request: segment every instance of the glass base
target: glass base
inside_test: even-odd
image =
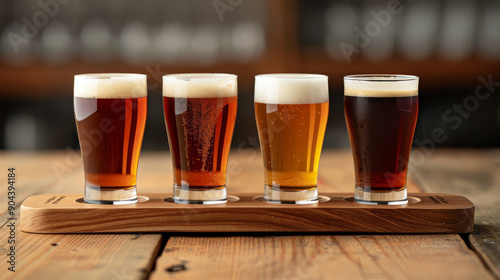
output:
[[[354,194],[354,199],[357,203],[375,205],[403,205],[408,203],[407,194],[406,188],[402,190],[398,191],[386,192],[365,191],[362,187],[356,187]]]
[[[278,190],[269,186],[265,186],[264,191],[263,200],[269,203],[284,204],[311,204],[318,203],[318,195],[317,188],[309,189],[311,190],[291,191],[286,191]]]
[[[126,189],[112,190],[106,190],[102,188],[94,186],[85,186],[84,203],[97,204],[120,205],[137,203],[138,202],[136,188],[135,186]]]
[[[202,191],[194,190],[189,190],[183,189],[179,186],[174,186],[173,202],[181,204],[217,204],[226,203],[227,201],[226,187],[221,187],[216,189],[208,190],[200,190]]]

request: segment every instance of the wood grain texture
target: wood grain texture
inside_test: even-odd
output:
[[[421,164],[415,167],[414,177],[424,190],[430,192],[443,192],[459,194],[467,197],[476,205],[475,224],[475,229],[469,237],[470,245],[494,274],[500,279],[500,150],[440,150],[429,157]]]
[[[493,279],[474,253],[465,246],[462,239],[457,235],[363,235],[349,236],[321,236],[237,237],[171,237],[158,261],[157,266],[151,277],[152,280],[167,279],[485,279]]]
[[[26,232],[43,233],[88,233],[111,232],[332,232],[399,233],[467,233],[473,230],[474,205],[464,197],[444,194],[410,194],[410,204],[398,206],[378,205],[365,205],[354,202],[350,193],[326,193],[324,197],[332,198],[328,201],[307,205],[273,204],[255,200],[256,194],[239,195],[239,200],[217,205],[187,205],[164,201],[168,196],[164,194],[143,194],[150,199],[143,202],[130,205],[96,205],[77,202],[83,195],[60,194],[54,195],[39,195],[28,198],[23,204],[21,212],[22,230]],[[75,220],[75,215],[81,219]]]
[[[69,188],[65,188],[61,183],[69,176],[74,173],[75,165],[80,164],[81,160],[79,155],[73,158],[74,152],[59,151],[55,152],[43,152],[35,154],[26,152],[8,152],[4,151],[0,153],[0,182],[7,182],[8,168],[16,168],[16,202],[20,205],[25,198],[31,195],[38,194],[42,194],[53,189],[60,192],[74,192]],[[7,205],[7,186],[0,188],[0,205]],[[8,209],[5,207],[0,207],[0,215],[4,214]]]
[[[204,279],[221,275],[230,277],[234,275],[242,278],[285,279],[491,279],[477,257],[457,234],[441,235],[373,235],[250,237],[227,237],[216,242],[210,237],[172,237],[167,245],[166,250],[158,260],[158,265],[153,275],[153,279],[184,279],[199,275]],[[478,255],[484,255],[484,261],[494,273],[498,266],[498,222],[492,218],[500,216],[494,206],[498,203],[498,169],[500,165],[500,152],[496,150],[461,152],[452,150],[448,152],[438,151],[424,162],[427,173],[421,173],[420,166],[409,177],[415,179],[416,184],[409,183],[408,189],[415,191],[420,187],[425,191],[453,193],[464,195],[476,204],[476,229],[470,236],[470,243]],[[7,166],[13,160],[17,160],[20,194],[16,202],[21,203],[28,195],[48,193],[81,193],[83,189],[83,169],[80,163],[66,170],[59,179],[48,162],[65,162],[68,151],[41,154],[0,152],[0,164]],[[352,192],[353,172],[351,153],[347,151],[323,151],[319,174],[319,192]],[[228,185],[228,193],[247,192],[261,192],[263,187],[249,182],[263,182],[262,159],[257,151],[237,150],[230,154],[230,164],[234,161],[232,170],[228,170],[231,180]],[[138,192],[151,192],[166,193],[171,191],[172,178],[171,161],[167,152],[142,153],[139,165]],[[82,255],[83,263],[66,263],[65,259],[49,258],[52,248],[47,251],[39,251],[37,260],[29,259],[38,266],[30,271],[32,277],[39,268],[49,278],[57,279],[59,271],[50,270],[51,266],[70,270],[76,266],[93,265]],[[28,244],[35,248],[48,237],[57,238],[64,236],[95,236],[91,235],[49,235],[18,233],[21,251],[25,236],[33,238]],[[0,253],[5,253],[5,228],[0,228]],[[124,234],[105,234],[114,238],[103,240],[99,244],[115,243]],[[309,249],[301,249],[301,244],[310,238],[314,241]],[[181,260],[188,260],[185,272],[194,271],[199,274],[183,273]],[[453,188],[443,189],[449,182],[459,177],[461,183],[452,183]],[[458,172],[446,169],[449,164],[456,166],[462,164]],[[190,242],[197,245],[180,249],[179,244]],[[107,265],[122,268],[116,264],[118,259],[111,259]],[[478,180],[474,173],[486,175],[485,179]],[[467,188],[483,190],[471,194]],[[487,173],[480,170],[491,163]],[[468,171],[466,166],[481,166]],[[160,234],[148,235],[159,240]],[[135,274],[130,279],[144,276]],[[0,180],[6,175],[0,171]],[[21,263],[23,268],[31,263]],[[221,264],[212,260],[224,260]],[[271,237],[274,241],[263,240]],[[0,267],[5,271],[4,263]],[[119,248],[113,247],[115,253]],[[209,246],[210,250],[202,249]],[[420,179],[425,174],[425,180]]]
[[[131,234],[83,235],[45,235],[24,233],[19,230],[19,219],[16,230],[16,272],[7,271],[6,256],[0,263],[0,279],[144,279],[148,274],[156,258],[156,254],[162,243],[162,236],[158,234],[143,235]],[[67,192],[72,193],[82,192],[83,186],[83,168],[81,162],[81,158],[77,152],[70,150],[33,153],[0,151],[0,180],[7,182],[7,167],[16,167],[16,217],[19,218],[20,205],[26,197],[38,194]],[[7,203],[6,188],[1,187],[0,192],[0,220],[0,255],[5,256],[13,244],[8,243],[9,230],[6,221],[9,216],[5,213],[7,209]],[[79,216],[72,219],[78,220]]]
[[[16,248],[17,263],[14,272],[7,271],[2,264],[2,279],[37,279],[145,279],[152,268],[161,244],[161,236],[157,235],[124,234],[120,235],[101,234],[97,235],[52,235],[30,234],[20,232],[16,235],[18,240]],[[12,244],[7,244],[4,232],[4,228],[0,232],[3,236],[0,242],[0,251],[6,252]]]
[[[158,260],[156,269],[153,273],[151,279],[190,279],[194,278],[247,279],[493,279],[475,253],[469,249],[459,235],[395,235],[329,236],[238,237],[208,237],[204,238],[182,237],[171,237],[163,253]],[[354,177],[351,154],[347,151],[324,151],[321,158],[318,186],[320,190],[352,192]],[[418,191],[420,184],[413,182],[411,172],[408,190]],[[435,166],[436,172],[441,167]],[[254,168],[261,164],[255,163]],[[303,247],[299,244],[309,244]]]

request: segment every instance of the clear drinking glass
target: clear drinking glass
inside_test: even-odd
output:
[[[410,154],[418,113],[418,77],[407,75],[352,75],[344,77],[344,111],[354,160],[355,172],[355,188],[354,197],[357,202],[369,204],[407,204],[407,172]]]
[[[329,109],[328,76],[313,74],[265,74],[256,76],[255,83],[255,108],[256,120],[265,169],[264,200],[273,203],[305,204],[318,202],[317,180],[319,163],[326,127]]]
[[[138,161],[141,148],[147,113],[147,86],[146,75],[134,74],[104,73],[106,74],[89,74],[75,75],[74,82],[74,108],[80,146],[84,164],[85,182],[85,188],[84,201],[88,203],[101,204],[127,204],[137,202],[136,186]]]
[[[163,76],[163,97],[164,113],[171,155],[174,168],[174,181],[173,200],[178,203],[193,204],[213,204],[226,202],[226,174],[227,164],[235,122],[237,110],[237,76],[230,74],[174,74]]]

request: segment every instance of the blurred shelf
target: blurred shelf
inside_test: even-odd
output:
[[[22,66],[15,66],[0,63],[0,98],[32,98],[50,96],[72,96],[73,76],[80,73],[117,72],[144,73],[148,75],[148,85],[150,91],[161,91],[161,76],[170,73],[197,72],[209,72],[233,73],[239,75],[239,85],[243,92],[250,92],[253,88],[254,76],[261,73],[280,72],[284,69],[294,69],[288,72],[322,73],[329,76],[332,87],[342,87],[342,76],[359,73],[381,73],[412,74],[420,77],[422,86],[431,85],[436,88],[450,86],[458,87],[477,83],[477,76],[492,73],[496,76],[500,71],[500,62],[489,62],[471,58],[457,62],[446,62],[435,59],[418,62],[395,58],[379,63],[368,62],[359,58],[353,59],[351,63],[343,62],[336,62],[323,52],[307,50],[298,55],[293,55],[286,61],[287,67],[284,62],[271,55],[267,55],[258,60],[244,63],[227,62],[205,65],[188,64],[176,65],[149,64],[141,66],[127,64],[123,62],[93,63],[78,61],[63,65],[49,65],[39,62]]]
[[[254,78],[256,74],[285,71],[289,69],[287,61],[290,53],[295,53],[294,46],[296,27],[296,16],[297,10],[295,1],[283,0],[273,0],[265,3],[268,10],[268,14],[266,30],[266,49],[261,56],[253,60],[244,62],[219,60],[209,64],[182,63],[176,64],[166,64],[151,62],[145,62],[139,65],[132,65],[122,61],[115,61],[103,63],[96,63],[75,59],[70,63],[58,65],[51,65],[38,60],[28,64],[14,65],[0,59],[0,98],[36,98],[52,96],[72,96],[73,88],[73,75],[81,73],[124,72],[133,73],[143,73],[148,75],[148,88],[150,92],[161,92],[161,76],[170,73],[232,73],[238,75],[239,88],[241,93],[248,93],[253,90]]]
[[[161,91],[161,77],[166,74],[173,73],[191,73],[195,72],[206,73],[220,72],[223,73],[233,73],[238,75],[240,87],[245,88],[253,88],[254,75],[261,73],[277,71],[276,60],[269,59],[266,56],[256,61],[240,63],[234,62],[232,63],[226,62],[204,65],[191,64],[173,65],[166,65],[150,63],[142,66],[136,65],[131,65],[120,61],[105,63],[92,63],[81,61],[75,61],[71,63],[62,65],[48,65],[42,62],[38,62],[27,65],[22,65],[16,66],[0,63],[0,98],[31,98],[51,96],[71,96],[73,89],[73,78],[74,74],[87,73],[116,72],[123,73],[143,73],[148,75],[148,89],[151,91]]]
[[[378,63],[371,62],[359,55],[353,56],[351,63],[336,61],[329,56],[323,47],[303,47],[300,42],[300,3],[305,1],[274,0],[266,2],[266,48],[263,55],[256,59],[246,62],[221,61],[203,65],[191,63],[171,64],[152,63],[145,62],[140,65],[132,65],[122,61],[117,61],[102,63],[94,63],[77,59],[65,65],[50,65],[39,60],[25,65],[14,65],[0,59],[0,98],[35,98],[51,96],[72,96],[73,88],[73,75],[81,73],[110,72],[125,72],[144,73],[148,75],[149,91],[154,92],[161,92],[161,76],[168,73],[199,72],[221,72],[237,74],[241,94],[253,92],[254,77],[256,74],[279,72],[299,72],[327,74],[330,78],[330,86],[337,89],[342,87],[342,77],[349,74],[372,73],[397,73],[419,75],[421,88],[430,88],[434,89],[468,87],[478,84],[477,77],[492,74],[497,80],[500,73],[500,61],[487,61],[474,56],[455,62],[446,61],[435,55],[421,61],[413,61],[395,54],[388,59]]]
[[[500,61],[494,62],[473,58],[452,62],[441,60],[437,58],[432,58],[421,61],[414,61],[404,58],[393,57],[380,63],[370,62],[360,57],[353,57],[351,63],[343,62],[338,62],[334,60],[320,49],[310,49],[301,51],[299,69],[304,72],[314,72],[329,75],[331,85],[342,85],[342,77],[346,75],[355,74],[394,74],[409,74],[419,76],[421,85],[427,85],[436,88],[453,86],[457,87],[474,84],[478,84],[477,77],[481,75],[485,76],[491,73],[496,74],[500,74]]]

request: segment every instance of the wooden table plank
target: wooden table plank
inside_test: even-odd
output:
[[[219,237],[172,237],[157,262],[158,266],[152,276],[156,279],[162,276],[173,278],[184,278],[200,273],[205,279],[210,271],[223,276],[233,274],[248,277],[303,279],[319,279],[339,275],[355,279],[491,279],[490,275],[474,253],[468,248],[459,235],[375,235],[343,236]],[[493,271],[498,265],[498,234],[495,229],[500,223],[492,219],[498,213],[493,204],[497,203],[499,154],[488,151],[481,153],[471,152],[468,157],[454,159],[455,151],[443,155],[444,161],[438,151],[432,158],[438,160],[432,164],[426,159],[424,172],[437,173],[421,181],[421,167],[416,166],[416,184],[410,184],[408,189],[421,187],[426,191],[455,193],[467,196],[479,206],[476,217],[482,219],[476,228],[489,236],[471,235],[471,244],[480,254],[485,254],[485,261]],[[20,258],[19,269],[28,276],[34,276],[39,269],[47,277],[58,278],[59,274],[49,267],[57,267],[59,271],[92,267],[96,264],[85,258],[93,247],[91,242],[109,250],[103,258],[105,270],[114,270],[120,274],[123,266],[117,252],[144,250],[139,255],[151,256],[161,243],[161,235],[146,235],[142,245],[134,245],[133,235],[80,235],[42,235],[18,233],[20,247],[17,252],[32,263],[23,263]],[[69,152],[65,151],[51,161],[52,152],[45,158],[39,154],[23,154],[29,157],[17,164],[20,192],[17,202],[19,206],[25,196],[37,193],[81,193],[83,189],[83,166],[76,159],[69,169],[63,169],[64,176],[58,177],[48,162],[65,162]],[[234,163],[229,171],[228,192],[261,192],[263,180],[262,158],[255,151],[235,150],[229,158]],[[349,151],[324,151],[320,165],[319,184],[320,192],[351,192],[353,181],[352,159]],[[139,165],[138,186],[140,192],[171,192],[172,173],[171,161],[167,152],[142,153]],[[150,267],[148,262],[143,260],[123,271],[133,279],[144,277],[143,273],[134,271]],[[478,182],[490,186],[482,192],[476,192],[476,199],[463,192],[468,188],[477,186]],[[0,152],[0,167],[20,157],[16,154]],[[85,252],[81,257],[83,262],[69,262],[75,244]],[[5,252],[5,226],[0,231],[0,252]],[[458,175],[452,172],[457,167],[445,168],[451,162],[464,164]],[[487,157],[492,166],[487,173],[481,171],[485,166],[482,157]],[[182,269],[182,260],[189,260],[183,265],[189,270],[173,273],[164,270],[169,268],[173,271]],[[64,258],[59,258],[51,253],[61,247]],[[207,265],[212,259],[220,259],[224,265]],[[478,181],[474,173],[487,174],[485,181]],[[446,178],[464,178],[450,185]],[[453,186],[453,191],[438,189],[442,185]],[[482,166],[468,171],[465,165]],[[0,172],[0,180],[6,176],[6,172]],[[59,242],[67,245],[46,245]],[[43,245],[41,250],[32,249],[39,245]],[[39,254],[36,259],[29,258],[33,254]],[[265,268],[263,273],[254,267]],[[486,251],[487,240],[491,252]],[[437,172],[444,169],[444,175]],[[414,274],[405,274],[407,270]]]
[[[16,249],[16,265],[15,272],[6,271],[7,267],[2,267],[2,274],[11,279],[134,279],[145,279],[152,268],[161,245],[161,235],[120,234],[122,235],[108,234],[66,234],[62,235],[28,234],[22,232],[17,234],[18,242]],[[9,245],[5,237],[1,239],[0,246],[3,255],[7,254]],[[5,229],[1,229],[0,235],[4,236]]]
[[[223,237],[171,237],[165,249],[159,258],[151,279],[177,279],[206,278],[295,279],[330,279],[334,277],[338,279],[492,279],[491,275],[474,252],[470,250],[459,235],[370,235],[354,236],[344,235],[260,237],[243,236]],[[352,154],[348,151],[324,151],[321,159],[318,185],[321,192],[353,192],[354,170],[352,164]],[[262,191],[259,182],[261,180],[262,164],[260,156],[250,160],[233,155],[232,160],[246,160],[243,180],[247,191]],[[410,180],[409,191],[419,191],[419,185]],[[238,186],[243,187],[238,181],[233,183]]]
[[[483,260],[488,268],[500,279],[500,150],[441,150],[434,153],[431,157],[427,157],[423,163],[414,167],[416,171],[414,176],[426,192],[443,192],[462,195],[467,197],[476,205],[475,224],[474,232],[469,237],[471,246]]]
[[[459,235],[376,235],[346,236],[301,236],[255,237],[242,236],[234,237],[171,237],[151,277],[152,280],[161,279],[493,279],[473,252],[467,249]]]
[[[161,248],[162,240],[162,234],[137,235],[132,234],[80,235],[50,235],[22,233],[19,229],[19,220],[16,220],[16,272],[7,272],[8,264],[4,261],[8,257],[2,258],[0,267],[2,278],[15,279],[144,279],[149,273],[156,259],[157,253]],[[16,217],[19,219],[19,210],[21,204],[28,196],[45,193],[82,193],[84,185],[83,168],[81,158],[74,150],[33,153],[0,151],[0,182],[7,182],[7,167],[16,167]],[[6,188],[2,187],[0,191],[0,221],[0,253],[5,256],[13,244],[8,243],[9,230],[6,223],[8,216],[6,212],[7,201]]]
[[[76,162],[70,161],[66,162],[66,157],[70,158],[70,154],[64,151],[48,152],[43,152],[35,154],[26,152],[10,152],[4,151],[0,153],[0,182],[7,182],[8,168],[12,167],[16,168],[16,202],[20,205],[23,200],[27,197],[34,194],[40,194],[44,193],[48,190],[57,185],[58,181],[63,179],[70,173],[74,172],[74,168],[81,163],[80,156],[76,157]],[[2,185],[0,189],[0,215],[4,214],[8,209],[2,206],[7,205],[7,187]]]

